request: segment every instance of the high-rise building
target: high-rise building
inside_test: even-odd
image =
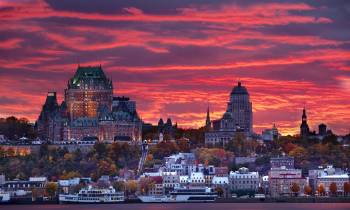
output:
[[[93,138],[102,141],[141,141],[142,122],[136,111],[136,103],[125,97],[113,97],[113,87],[112,82],[104,73],[101,66],[91,66],[83,67],[79,66],[74,76],[68,82],[68,86],[65,91],[64,100],[59,107],[55,92],[49,92],[41,113],[37,121],[37,127],[39,135],[43,140],[60,141],[64,140],[67,141],[82,140],[86,138]]]
[[[230,100],[227,106],[227,110],[225,114],[228,113],[232,116],[229,117],[233,120],[229,123],[231,124],[229,128],[230,129],[237,127],[238,127],[248,133],[251,133],[253,129],[252,114],[252,102],[250,101],[250,97],[246,87],[242,86],[241,82],[238,82],[238,85],[234,87],[230,95]],[[221,127],[224,127],[223,123]]]
[[[250,100],[250,96],[246,87],[242,86],[241,82],[238,82],[237,86],[232,89],[226,111],[221,119],[213,121],[213,130],[206,133],[205,136],[205,143],[208,145],[218,145],[223,146],[238,132],[245,134],[245,136],[250,136],[253,132],[253,120],[252,103]]]

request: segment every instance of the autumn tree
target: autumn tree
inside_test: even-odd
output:
[[[321,195],[325,195],[325,188],[323,184],[320,184],[317,189],[317,190],[320,196]]]
[[[221,197],[222,197],[224,193],[223,189],[220,187],[216,187],[215,190],[220,198]]]
[[[344,195],[347,196],[350,192],[350,182],[345,182],[344,185],[343,189],[344,187]]]
[[[305,185],[304,192],[306,195],[311,195],[312,193],[312,189],[308,184],[306,187]]]
[[[337,186],[335,182],[332,182],[330,185],[329,189],[332,195],[336,195],[337,193]]]
[[[291,190],[294,194],[296,196],[297,196],[300,190],[300,188],[299,184],[295,183],[292,183]]]
[[[45,191],[46,189],[46,192],[50,198],[51,199],[55,196],[57,191],[58,187],[57,183],[51,182],[49,182],[46,186]]]
[[[113,188],[117,191],[125,191],[126,184],[124,183],[126,182],[120,181],[114,181],[112,184]]]
[[[135,180],[128,180],[125,184],[125,191],[127,196],[132,195],[130,194],[135,194],[137,190],[138,186],[138,182]]]
[[[69,179],[76,178],[80,178],[81,176],[81,174],[77,171],[71,171],[69,172],[63,171],[63,173],[60,177],[60,179],[66,180]]]
[[[140,193],[143,195],[147,195],[152,188],[154,187],[155,183],[150,177],[143,177],[142,178],[141,177],[139,181],[139,185]]]

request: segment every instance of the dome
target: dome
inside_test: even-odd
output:
[[[238,95],[236,94],[241,95],[248,95],[248,91],[247,91],[246,87],[242,86],[240,81],[239,83],[238,81],[238,85],[234,87],[231,93],[231,95],[235,94]]]

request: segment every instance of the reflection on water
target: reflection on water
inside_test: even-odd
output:
[[[252,204],[246,203],[201,203],[197,204],[193,203],[184,203],[176,204],[167,203],[163,204],[114,204],[82,205],[6,205],[0,206],[0,209],[13,210],[38,210],[42,209],[49,210],[47,209],[60,210],[281,210],[346,210],[350,210],[350,203],[319,203],[315,204],[311,203],[301,203],[303,204],[293,203],[290,204],[286,203],[256,203]]]

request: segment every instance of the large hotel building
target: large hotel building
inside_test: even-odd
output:
[[[136,111],[136,103],[125,97],[113,97],[113,83],[104,73],[101,66],[92,67],[90,66],[86,67],[78,66],[76,73],[68,82],[63,101],[59,106],[57,99],[56,92],[49,92],[47,96],[46,100],[36,124],[38,133],[41,139],[53,141],[77,141],[92,138],[102,141],[140,141],[142,132],[142,122]]]

